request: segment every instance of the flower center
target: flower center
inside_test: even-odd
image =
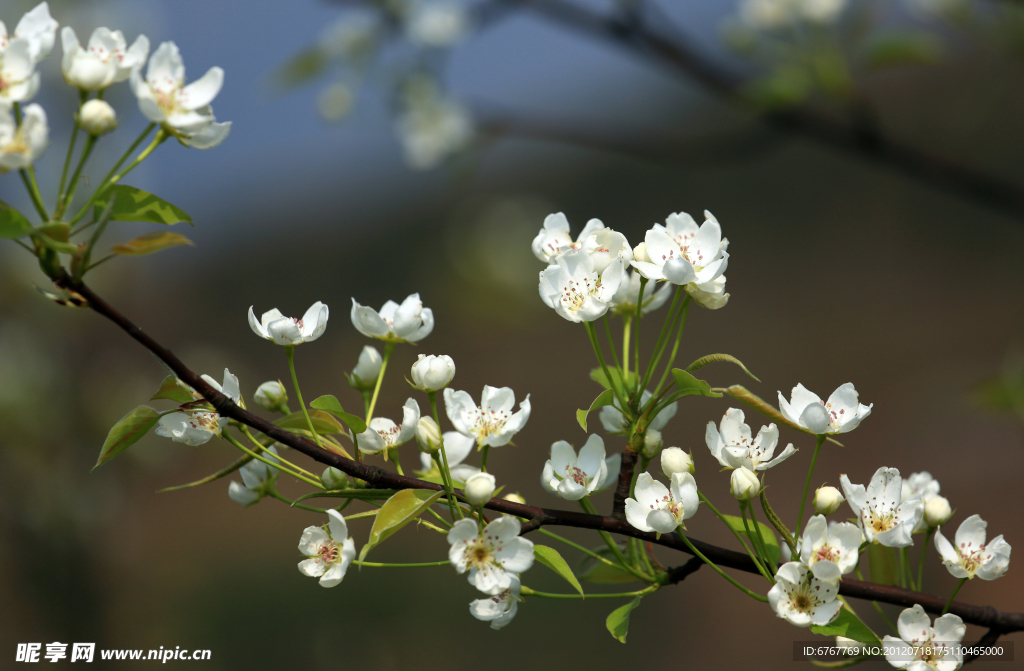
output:
[[[472,431],[479,441],[482,441],[491,435],[498,433],[503,428],[509,417],[508,411],[497,411],[489,409],[478,408],[476,420],[473,424]]]
[[[336,541],[332,540],[321,544],[318,550],[318,560],[325,565],[329,565],[336,562],[340,555],[340,549]]]
[[[828,412],[828,416],[831,428],[836,429],[840,428],[844,419],[845,409],[841,408],[837,411],[833,410],[833,406],[832,402],[826,403],[822,401],[822,404]]]
[[[377,432],[385,443],[386,445],[390,447],[395,445],[402,428],[400,423],[389,428],[376,430]]]
[[[789,596],[789,604],[795,610],[802,613],[811,612],[820,604],[819,599],[811,593],[811,587],[809,581],[798,586]]]
[[[838,548],[837,548],[826,545],[820,548],[815,552],[813,557],[814,561],[831,561],[835,562],[839,558],[840,552]]]
[[[216,432],[220,431],[219,422],[219,415],[215,413],[203,412],[191,413],[188,423],[192,429],[202,430]]]
[[[566,466],[565,470],[565,474],[566,479],[569,479],[582,486],[586,486],[586,473],[576,466]]]
[[[986,546],[982,545],[976,548],[972,548],[972,543],[961,543],[957,550],[962,567],[973,577],[974,573],[981,567],[984,562],[991,558],[991,555],[985,556]]]
[[[892,512],[882,514],[870,508],[867,512],[868,519],[867,524],[872,529],[874,533],[881,533],[889,530],[895,527],[898,521]]]
[[[563,290],[560,301],[566,309],[572,313],[581,309],[587,297],[591,296],[597,293],[601,285],[600,281],[595,277],[586,276],[580,281],[570,280]]]
[[[486,538],[478,538],[467,542],[469,546],[466,550],[465,555],[468,567],[474,567],[480,570],[485,570],[489,567],[494,566],[500,566],[495,558],[495,549],[493,544]]]

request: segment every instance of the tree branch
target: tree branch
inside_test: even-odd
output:
[[[96,294],[84,283],[75,281],[64,271],[53,281],[58,287],[75,292],[88,302],[88,307],[110,320],[158,358],[184,382],[201,394],[221,415],[240,422],[321,463],[333,467],[379,488],[444,490],[440,485],[397,474],[372,465],[356,462],[324,449],[304,438],[284,430],[240,407],[211,386],[173,354]],[[498,512],[526,519],[523,534],[547,524],[606,531],[690,553],[687,547],[676,534],[657,535],[637,530],[623,520],[577,512],[543,508],[515,503],[501,499],[494,499],[484,506]],[[842,580],[839,593],[845,596],[905,606],[921,605],[927,612],[940,613],[946,603],[942,598],[893,587],[852,580]],[[949,610],[967,622],[1007,633],[1024,630],[1024,613],[1003,612],[989,606],[979,606],[954,602]],[[717,565],[751,573],[759,572],[748,555],[690,538],[695,547]],[[685,573],[685,564],[676,574]]]

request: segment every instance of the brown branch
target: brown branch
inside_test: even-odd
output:
[[[182,380],[209,401],[219,414],[242,423],[323,464],[335,467],[349,475],[381,488],[442,490],[442,486],[351,460],[317,446],[307,439],[284,430],[240,407],[212,387],[173,354],[82,283],[62,272],[54,281],[58,287],[76,292],[87,301],[89,307],[110,320],[156,356]],[[689,553],[687,546],[674,534],[657,535],[639,531],[623,520],[569,511],[542,508],[495,499],[485,505],[488,509],[526,519],[523,534],[547,524],[605,531]],[[853,580],[842,580],[839,593],[846,596],[905,606],[920,604],[926,611],[940,613],[945,605],[944,599],[903,589]],[[1003,612],[991,607],[954,602],[949,610],[967,622],[1007,633],[1024,630],[1024,613]],[[717,565],[754,574],[759,572],[748,555],[690,538],[690,543]]]

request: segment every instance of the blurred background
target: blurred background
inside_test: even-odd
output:
[[[873,159],[869,152],[837,150],[800,133],[760,125],[755,114],[810,108],[841,122],[848,103],[869,107],[885,136],[1004,183],[1024,183],[1024,97],[1019,2],[864,4],[873,29],[863,28],[859,12],[782,31],[732,1],[659,2],[648,20],[743,78],[751,104],[742,109],[661,63],[523,8],[472,4],[467,27],[444,49],[409,48],[387,7],[372,7],[389,42],[340,64],[322,36],[364,6],[354,2],[51,1],[52,15],[83,37],[100,24],[180,45],[190,81],[217,64],[227,72],[215,113],[234,126],[223,146],[198,152],[169,141],[124,181],[181,206],[196,222],[185,234],[197,243],[145,259],[116,259],[89,276],[92,287],[199,372],[237,374],[249,399],[260,382],[288,376],[283,350],[253,336],[244,318],[248,307],[299,314],[318,299],[334,309],[326,334],[295,356],[307,400],[330,392],[356,408],[360,399],[344,380],[366,340],[349,325],[351,298],[372,306],[418,291],[438,323],[423,343],[397,348],[378,413],[396,418],[409,391],[401,379],[418,353],[452,354],[459,369],[453,386],[477,396],[482,385],[509,386],[533,402],[532,418],[513,446],[493,450],[491,469],[532,504],[562,508],[538,481],[551,442],[586,440],[573,415],[600,391],[586,374],[595,364],[583,329],[562,320],[538,300],[531,240],[550,212],[565,211],[576,232],[596,216],[634,243],[671,212],[712,210],[730,239],[729,306],[719,311],[691,310],[679,363],[713,352],[733,353],[763,381],[760,385],[727,365],[703,370],[712,385],[743,384],[770,402],[800,382],[823,396],[850,380],[875,412],[858,430],[822,452],[813,483],[866,482],[880,465],[933,473],[956,512],[949,531],[977,512],[1014,546],[1024,537],[1019,490],[1024,471],[1024,272],[1024,212],[1001,199],[970,197]],[[473,668],[514,669],[561,664],[597,669],[681,663],[700,668],[794,669],[791,641],[811,638],[705,570],[644,600],[632,617],[627,646],[609,637],[603,620],[618,602],[528,600],[510,626],[496,633],[466,612],[476,590],[449,569],[352,570],[340,586],[327,591],[295,570],[299,534],[322,517],[267,499],[247,509],[227,499],[228,478],[197,489],[158,494],[155,490],[199,479],[237,458],[222,440],[195,449],[150,435],[119,458],[90,473],[109,426],[153,394],[167,373],[147,352],[94,313],[57,307],[34,290],[47,284],[28,253],[0,244],[0,649],[10,656],[18,642],[95,641],[100,648],[211,648],[210,669]],[[687,398],[663,433],[667,444],[694,451],[699,484],[717,506],[733,512],[727,481],[703,444],[704,427],[731,406],[728,399]],[[50,117],[51,147],[36,166],[44,194],[54,193],[76,99],[60,79],[60,44],[42,70],[40,101]],[[417,151],[408,134],[409,82],[424,78],[433,94],[458,102],[456,139],[439,151]],[[126,84],[108,91],[123,128],[99,144],[85,176],[97,182],[145,123]],[[802,452],[769,477],[775,509],[792,525],[814,441],[782,429]],[[438,533],[409,528],[373,552],[378,562],[443,559],[448,546]],[[999,582],[971,581],[959,600],[1024,611],[1024,576],[1015,562]],[[793,68],[795,47],[839,43],[854,64],[839,81],[811,56],[806,69]],[[907,35],[892,68],[872,68],[867,36]],[[924,590],[945,597],[956,583],[929,546]],[[687,525],[696,538],[728,545],[729,535],[706,510]],[[0,177],[0,198],[29,213],[31,208],[14,174]],[[566,584],[539,564],[525,576],[533,588],[565,592]],[[107,237],[118,243],[156,226],[116,222]],[[8,29],[35,3],[18,1],[2,6]],[[578,8],[618,16],[615,2],[579,2]],[[648,352],[663,313],[640,328]],[[885,629],[868,604],[854,604],[877,631]],[[350,527],[360,547],[370,527],[365,519]],[[658,549],[659,561],[674,566],[688,557]],[[301,482],[281,480],[285,495],[302,494]],[[411,443],[402,449],[407,467],[418,457]],[[566,535],[592,546],[597,538],[569,531]],[[623,439],[609,435],[608,452],[622,450]],[[1009,668],[981,660],[973,668]]]

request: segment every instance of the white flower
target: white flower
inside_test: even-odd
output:
[[[373,347],[368,345],[363,347],[358,358],[357,365],[353,370],[351,376],[351,380],[356,388],[367,389],[371,389],[375,386],[381,370],[383,361],[379,351]]]
[[[471,453],[476,443],[474,438],[465,436],[455,431],[450,431],[443,434],[445,454],[452,479],[457,482],[465,482],[473,475],[480,472],[480,468],[462,463]],[[439,471],[432,458],[431,454],[421,452],[420,456],[423,476],[427,477],[433,475],[439,476]],[[433,424],[433,419],[426,418]],[[422,419],[418,426],[423,426]],[[441,459],[440,455],[436,455],[438,459]]]
[[[691,297],[700,305],[705,308],[715,310],[726,306],[731,295],[725,291],[726,279],[725,275],[722,275],[717,278],[709,282],[699,285],[692,284],[687,286],[687,290]]]
[[[541,479],[546,482],[545,490],[556,492],[561,498],[568,500],[579,500],[595,491],[607,476],[606,452],[603,439],[598,434],[591,434],[577,455],[572,446],[567,441],[558,441],[551,446],[550,459],[545,462]]]
[[[356,556],[354,541],[348,535],[347,525],[343,516],[337,510],[328,510],[329,521],[326,532],[323,527],[311,526],[304,530],[298,546],[300,552],[308,558],[298,563],[299,571],[307,576],[320,578],[319,582],[321,586],[327,588],[335,586],[341,582],[344,577],[348,567]]]
[[[23,15],[16,26],[13,34],[8,36],[7,29],[4,23],[0,20],[0,56],[2,56],[14,41],[20,39],[28,44],[28,53],[34,64],[50,55],[55,42],[58,22],[51,17],[47,2],[42,2],[33,9]]]
[[[729,255],[727,251],[728,241],[722,238],[720,225],[710,212],[705,211],[706,221],[699,227],[688,213],[675,213],[667,217],[665,226],[657,224],[645,234],[645,254],[651,261],[633,261],[632,265],[645,277],[654,281],[665,280],[677,285],[702,287],[721,276],[726,271]]]
[[[583,250],[584,242],[593,234],[605,228],[601,220],[594,218],[589,220],[578,238],[574,241],[570,233],[569,223],[565,214],[560,212],[546,216],[542,228],[532,243],[532,251],[538,259],[550,265],[567,252]]]
[[[510,573],[510,586],[499,594],[486,598],[473,601],[470,605],[470,612],[476,619],[489,622],[492,629],[497,630],[510,623],[516,614],[520,599],[521,586],[519,576]]]
[[[615,260],[621,260],[624,269],[633,259],[632,249],[624,235],[610,228],[605,227],[593,232],[583,239],[582,251],[591,259],[596,273],[603,273]]]
[[[822,515],[829,515],[835,513],[839,508],[845,499],[837,488],[830,486],[823,486],[816,490],[813,504],[816,512]]]
[[[244,506],[248,506],[257,502],[266,494],[279,474],[278,469],[270,466],[259,460],[253,459],[239,469],[239,474],[243,480],[241,484],[233,480],[229,485],[229,498]],[[276,457],[263,454],[270,461],[278,462]],[[272,446],[268,451],[276,455],[276,448]]]
[[[847,0],[744,0],[740,6],[740,16],[742,21],[753,28],[764,30],[771,30],[802,21],[821,23],[834,23],[845,8]]]
[[[905,547],[913,545],[911,535],[923,513],[923,502],[917,497],[901,502],[902,479],[897,469],[882,467],[877,470],[867,488],[862,485],[852,485],[848,477],[843,473],[839,478],[848,503],[855,514],[868,542],[877,542],[888,547]]]
[[[510,493],[503,496],[503,499],[507,501],[520,504],[525,505],[526,501],[525,498],[518,493]]]
[[[475,438],[479,446],[500,446],[508,444],[516,433],[522,430],[530,416],[531,406],[528,395],[520,404],[519,412],[512,412],[515,402],[514,391],[509,387],[497,388],[485,385],[482,392],[480,406],[476,405],[471,396],[466,391],[455,391],[450,388],[444,389],[444,397],[446,412],[455,429],[465,436]]]
[[[631,428],[629,424],[618,405],[617,398],[612,405],[602,407],[599,418],[604,429],[610,433],[623,435],[628,434]],[[673,402],[661,410],[650,422],[647,428],[660,432],[675,415],[678,409],[678,402]],[[647,403],[652,395],[652,391],[646,390],[641,394],[641,408]]]
[[[732,471],[730,478],[730,492],[738,501],[748,501],[758,495],[761,489],[761,483],[755,472],[744,466],[740,466]]]
[[[33,45],[27,39],[17,38],[10,41],[6,49],[0,56],[0,104],[8,105],[17,102],[24,102],[31,99],[38,90],[40,79],[39,73],[35,71],[35,62],[32,56]]]
[[[158,436],[170,438],[174,441],[193,446],[202,445],[221,432],[219,413],[208,411],[188,411],[172,412],[161,417],[155,431]],[[240,384],[237,378],[225,367],[223,386],[207,375],[203,375],[202,379],[237,404],[241,404]]]
[[[935,528],[946,524],[952,516],[953,512],[949,503],[945,497],[939,495],[935,495],[927,499],[925,503],[923,518],[925,528]]]
[[[407,86],[403,110],[396,122],[397,132],[402,143],[407,164],[414,169],[429,169],[440,165],[444,160],[466,148],[474,137],[474,125],[468,109],[456,100],[442,93],[436,83],[427,79],[417,78]]]
[[[186,86],[184,65],[177,47],[173,42],[163,42],[149,60],[145,80],[141,74],[141,66],[133,69],[130,76],[131,87],[139,102],[140,110],[150,121],[161,124],[164,129],[188,145],[201,149],[210,148],[219,144],[226,138],[230,130],[231,123],[217,123],[210,104],[219,92],[223,84],[224,72],[220,67],[212,67],[201,78]]]
[[[591,256],[581,251],[565,253],[539,274],[539,294],[543,301],[565,319],[574,322],[592,322],[606,313],[615,294],[624,278],[624,261],[617,257],[600,273],[596,270]]]
[[[799,627],[828,624],[838,616],[843,603],[836,599],[839,584],[818,580],[811,570],[799,562],[789,562],[780,567],[775,576],[776,583],[768,593],[769,603],[778,616]]]
[[[605,475],[597,485],[594,491],[597,492],[602,491],[617,484],[621,469],[622,453],[616,453],[604,459],[605,467]],[[544,490],[552,494],[558,494],[557,486],[552,486],[550,478],[545,477],[546,469],[542,473],[541,484]]]
[[[951,613],[946,614],[936,619],[933,627],[931,620],[920,605],[916,605],[903,611],[898,618],[897,627],[899,638],[888,635],[883,636],[883,644],[886,658],[893,667],[913,671],[928,671],[932,669],[939,671],[955,671],[961,667],[963,661],[959,646],[966,632],[966,628],[961,618]]]
[[[270,411],[279,411],[284,412],[283,409],[287,402],[287,393],[284,387],[280,381],[275,380],[265,382],[260,385],[254,395],[255,402],[263,408]]]
[[[469,571],[468,581],[485,594],[497,595],[511,588],[513,575],[522,573],[531,567],[534,560],[533,543],[519,536],[521,525],[518,519],[505,515],[491,522],[482,531],[478,531],[476,521],[468,518],[457,521],[449,531],[447,537],[450,544],[449,559],[459,574]]]
[[[489,473],[478,472],[469,477],[465,482],[464,489],[467,501],[472,505],[482,505],[490,501],[493,496],[496,485],[495,477]]]
[[[661,452],[661,464],[663,473],[670,478],[676,473],[680,473],[687,472],[693,474],[696,470],[691,456],[678,447],[670,447]]]
[[[440,449],[442,438],[440,429],[436,422],[429,416],[423,416],[418,420],[415,433],[416,439],[422,453],[429,455],[436,453]],[[430,461],[428,458],[427,471],[430,467]]]
[[[359,450],[366,453],[376,453],[400,446],[414,437],[420,417],[420,409],[415,399],[409,397],[403,407],[403,419],[401,424],[396,424],[392,420],[381,417],[376,417],[370,420],[366,431],[357,435]]]
[[[69,85],[84,91],[98,91],[106,88],[114,83],[127,80],[134,68],[141,68],[148,55],[149,49],[149,40],[145,35],[139,35],[129,48],[121,30],[113,31],[104,27],[95,29],[90,37],[87,49],[82,47],[73,29],[67,26],[62,29],[61,36],[64,53],[61,66],[65,79]]]
[[[461,40],[470,29],[470,21],[466,6],[458,0],[414,0],[405,17],[405,32],[410,41],[418,46],[439,48],[451,46]]]
[[[359,61],[372,54],[376,46],[381,28],[381,21],[378,14],[365,11],[354,11],[348,13],[325,29],[318,40],[318,49],[330,58],[341,58]]]
[[[0,172],[13,169],[21,169],[29,167],[41,154],[48,143],[48,126],[45,111],[37,104],[31,104],[25,107],[21,125],[16,125],[12,106],[0,105]]]
[[[661,483],[653,479],[650,474],[645,472],[639,475],[636,482],[635,493],[636,498],[627,498],[625,504],[626,518],[630,525],[644,532],[670,533],[696,513],[699,502],[696,484],[693,475],[689,473],[678,473],[672,476],[671,488],[667,488]]]
[[[309,308],[301,319],[286,317],[276,308],[264,313],[259,321],[257,321],[251,305],[248,314],[249,325],[256,334],[279,345],[295,345],[314,341],[324,333],[329,316],[329,307],[318,300]]]
[[[823,581],[835,581],[856,568],[859,556],[859,548],[864,537],[858,526],[845,522],[829,526],[824,515],[816,515],[809,520],[802,536],[800,547],[800,560],[810,568],[816,578]]]
[[[628,281],[621,281],[617,290],[611,301],[611,311],[616,314],[625,315],[635,315],[637,306],[637,299],[639,295],[641,275],[634,270],[630,272]],[[659,284],[652,281],[644,285],[643,303],[641,310],[642,314],[646,314],[662,307],[667,301],[671,295],[672,285],[668,283]]]
[[[955,545],[951,544],[938,530],[935,535],[935,544],[944,564],[952,575],[957,578],[971,578],[978,577],[984,580],[993,580],[1002,576],[1008,568],[1012,548],[1000,535],[986,543],[987,522],[981,519],[979,515],[972,515],[962,522],[955,535]]]
[[[117,126],[117,119],[115,110],[107,101],[96,99],[87,100],[81,107],[78,116],[79,124],[88,134],[100,136],[113,131]]]
[[[751,438],[751,429],[744,421],[744,411],[734,408],[729,408],[720,423],[720,432],[713,421],[708,423],[706,429],[706,443],[712,454],[724,468],[745,467],[754,471],[762,471],[776,466],[797,452],[792,444],[788,444],[781,454],[773,459],[774,453],[778,443],[779,431],[774,423],[762,427],[756,437]]]
[[[379,312],[358,303],[354,299],[350,317],[353,325],[360,333],[368,337],[377,338],[387,342],[408,343],[418,342],[430,334],[434,327],[434,317],[431,309],[423,307],[419,294],[415,293],[408,296],[400,305],[390,300],[385,303]]]
[[[799,383],[793,389],[789,403],[779,391],[779,405],[781,413],[789,420],[818,435],[844,433],[851,431],[859,425],[871,412],[873,404],[866,406],[859,403],[857,391],[852,383],[845,383],[835,390],[826,403]]]
[[[929,472],[925,471],[912,474],[907,478],[903,480],[901,492],[901,502],[914,497],[921,498],[925,505],[926,512],[929,501],[940,493],[940,484]],[[923,531],[927,529],[928,525],[923,516],[914,531]],[[938,526],[948,520],[947,520],[931,526]]]
[[[454,363],[451,357],[446,355],[437,356],[433,355],[427,356],[420,354],[416,362],[412,365],[411,372],[412,381],[419,388],[425,391],[435,392],[448,386],[453,378],[456,371]]]

